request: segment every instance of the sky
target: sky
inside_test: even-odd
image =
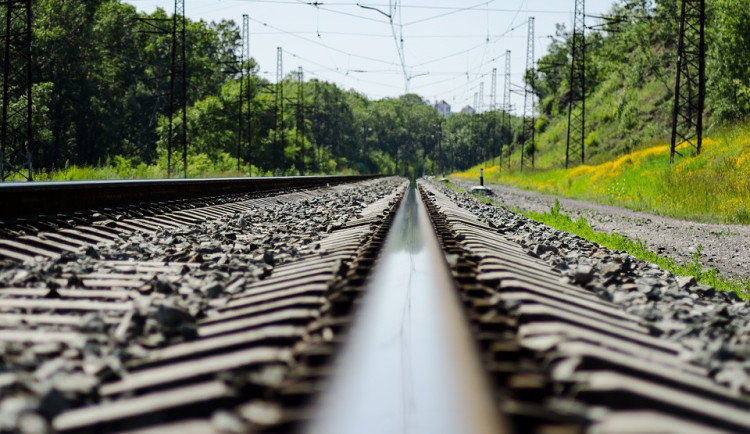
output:
[[[502,105],[506,50],[511,50],[511,106],[518,113],[523,105],[523,73],[526,67],[529,17],[534,17],[534,60],[543,56],[558,23],[571,27],[575,0],[360,0],[185,0],[185,13],[191,19],[208,21],[233,20],[240,26],[243,13],[249,16],[249,52],[260,66],[260,74],[272,82],[276,81],[277,46],[282,48],[284,75],[303,67],[304,80],[312,78],[335,83],[345,89],[354,89],[372,100],[403,95],[407,90],[433,102],[445,99],[457,112],[465,105],[487,109],[492,105],[492,69],[496,69],[496,105]],[[174,0],[123,0],[141,11],[151,12],[159,6],[170,14],[174,8]],[[597,16],[609,11],[614,0],[587,0],[586,15]],[[596,17],[589,17],[587,27],[597,23]],[[478,98],[482,86],[483,99]]]

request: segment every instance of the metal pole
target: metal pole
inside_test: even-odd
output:
[[[523,171],[525,152],[525,140],[530,134],[532,137],[532,147],[533,145],[534,111],[533,92],[530,85],[533,85],[534,65],[534,17],[529,17],[527,37],[527,48],[526,71],[531,75],[530,80],[526,80],[524,92],[524,116],[523,120],[524,126],[523,133],[524,142],[521,148],[521,158],[520,167]]]
[[[27,101],[26,108],[27,113],[26,122],[26,136],[27,140],[25,148],[28,168],[28,181],[33,181],[32,170],[32,162],[31,153],[33,149],[33,140],[32,115],[33,111],[32,98],[32,88],[33,84],[32,79],[32,38],[33,34],[32,29],[32,17],[31,0],[24,1],[26,12],[26,27],[25,31],[27,40],[24,48],[26,60],[26,97]]]
[[[680,24],[678,42],[678,51],[675,83],[674,102],[670,151],[670,164],[674,164],[674,155],[676,150],[677,130],[678,119],[680,107],[680,95],[681,73],[683,61],[685,27],[686,0],[682,0],[681,7]]]
[[[496,118],[495,113],[496,108],[497,76],[497,68],[493,68],[492,71],[491,81],[490,100],[490,114],[492,117],[491,121],[490,148],[491,149],[490,153],[492,161],[491,162],[494,167],[495,155],[495,150],[496,122]]]
[[[33,146],[32,111],[32,54],[31,50],[32,34],[32,19],[31,0],[8,0],[1,3],[6,6],[3,65],[2,77],[2,117],[0,129],[0,182],[5,181],[15,173],[20,175],[29,181],[33,180],[32,154]],[[25,106],[11,107],[12,101],[25,101]]]
[[[251,91],[250,87],[251,79],[251,70],[248,69],[248,82],[246,87],[247,91],[247,160],[249,164],[249,175],[252,176],[252,156],[251,152],[252,136],[251,105]],[[243,25],[242,32],[244,52],[243,55],[247,62],[250,62],[249,39],[249,17],[247,14],[243,14]],[[244,72],[244,63],[242,68]]]
[[[282,150],[284,138],[283,131],[284,126],[283,119],[283,78],[282,47],[277,47],[276,89],[276,115],[275,146],[273,154],[275,158],[274,164],[283,164],[283,152]]]
[[[511,84],[510,80],[511,62],[511,50],[506,50],[506,57],[504,77],[503,116],[502,123],[505,136],[505,140],[503,141],[507,149],[507,164],[510,169],[510,161],[512,136],[510,133],[510,96]],[[501,145],[501,152],[502,150],[502,143]]]
[[[238,124],[236,157],[237,161],[237,171],[239,172],[241,168],[241,153],[242,135],[244,120],[243,116],[244,76],[244,53],[245,49],[244,44],[244,32],[241,39],[239,62],[240,78],[239,83],[240,85],[238,101]]]
[[[674,155],[679,153],[676,148],[680,142],[685,142],[695,147],[696,153],[700,154],[702,143],[703,113],[705,105],[705,7],[705,0],[682,0],[681,7],[678,46],[677,69],[675,79],[674,105],[672,123],[672,135],[670,145],[670,163],[674,163]]]
[[[180,14],[179,19],[181,23],[181,76],[182,81],[181,85],[182,121],[182,127],[183,163],[183,177],[187,178],[187,154],[188,150],[187,133],[188,124],[187,123],[187,82],[186,41],[186,30],[185,5],[184,0],[176,0],[176,4],[179,4],[180,8]]]
[[[699,39],[700,39],[699,56],[699,95],[697,119],[697,129],[696,133],[697,137],[697,142],[696,146],[698,156],[701,152],[702,140],[703,114],[705,107],[706,82],[705,75],[705,55],[706,51],[705,34],[705,0],[700,0],[700,6],[699,16],[700,23],[699,30],[700,34]]]
[[[568,106],[568,121],[566,143],[565,168],[569,167],[571,157],[576,146],[581,148],[581,165],[585,162],[584,142],[585,138],[585,100],[586,96],[585,77],[585,0],[575,0],[575,4],[571,50],[571,59],[569,79],[570,96]],[[575,103],[581,100],[581,112],[578,119],[574,112]]]
[[[304,137],[304,118],[303,95],[303,70],[300,65],[298,68],[298,78],[297,101],[296,113],[297,117],[296,134],[296,143],[298,150],[300,153],[300,171],[303,176],[305,173],[305,160]]]
[[[5,180],[8,175],[6,175],[6,164],[7,140],[8,136],[7,131],[7,121],[9,101],[9,91],[10,85],[9,81],[10,69],[11,35],[13,31],[12,24],[12,15],[13,1],[6,2],[6,15],[5,38],[4,54],[3,77],[2,118],[2,123],[0,137],[2,149],[0,151],[0,182]]]

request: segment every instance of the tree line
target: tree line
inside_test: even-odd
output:
[[[473,115],[460,112],[444,119],[426,100],[415,94],[376,100],[321,80],[302,80],[297,71],[286,74],[280,83],[272,83],[258,74],[258,66],[252,58],[239,65],[240,30],[234,21],[207,22],[187,20],[186,39],[188,153],[192,162],[254,174],[294,174],[343,172],[415,174],[463,169],[487,160],[508,162],[509,155],[536,150],[524,135],[520,117],[497,110]],[[51,171],[69,164],[91,166],[110,164],[164,164],[167,144],[172,34],[153,31],[147,20],[171,21],[171,15],[160,9],[150,14],[138,13],[134,7],[116,0],[67,1],[63,0],[34,0],[33,5],[33,123],[35,139],[32,150],[35,167]],[[587,97],[593,99],[587,141],[592,157],[624,152],[665,132],[671,98],[679,0],[628,0],[615,3],[609,16],[621,18],[604,25],[604,31],[587,33]],[[711,122],[731,122],[750,114],[750,9],[740,0],[708,0],[707,115]],[[525,73],[540,104],[534,133],[541,134],[541,153],[561,144],[569,93],[567,71],[570,60],[570,32],[560,25],[547,53],[539,60],[537,69]],[[176,128],[181,128],[181,116],[175,116]],[[249,73],[240,81],[240,67]]]
[[[187,119],[188,153],[192,162],[201,161],[218,168],[235,168],[255,174],[292,174],[349,172],[372,173],[408,173],[446,171],[474,164],[489,155],[489,149],[480,146],[481,141],[498,145],[510,137],[510,123],[503,129],[500,111],[475,116],[460,114],[444,119],[425,99],[413,94],[373,101],[353,90],[344,90],[320,79],[302,80],[296,71],[286,74],[280,83],[272,83],[258,75],[258,66],[252,58],[239,65],[240,30],[235,21],[186,21]],[[154,23],[170,26],[172,16],[160,8],[150,14],[138,13],[134,6],[115,0],[76,2],[61,0],[34,0],[33,5],[33,114],[34,142],[31,149],[35,168],[51,171],[68,165],[95,166],[110,164],[165,164],[168,130],[172,36],[169,31],[156,31]],[[182,129],[182,116],[174,114],[175,129]],[[276,93],[280,91],[285,95],[280,104]],[[250,73],[240,77],[239,67]]]

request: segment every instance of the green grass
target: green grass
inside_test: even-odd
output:
[[[549,212],[544,213],[515,211],[533,220],[547,225],[559,230],[570,233],[613,250],[627,252],[640,260],[652,263],[676,275],[689,276],[694,276],[697,282],[708,285],[722,291],[733,291],[740,297],[744,299],[750,299],[750,280],[740,279],[734,280],[721,277],[716,268],[705,269],[700,261],[702,252],[701,245],[692,256],[692,261],[685,265],[678,264],[673,258],[661,256],[648,249],[646,242],[638,239],[632,240],[616,232],[610,233],[598,232],[593,229],[585,218],[581,217],[577,220],[573,220],[569,215],[560,211],[559,201],[556,199]],[[500,204],[493,200],[485,197],[475,196],[483,202],[499,206]],[[457,192],[466,193],[463,189],[448,182],[447,187]]]
[[[669,164],[669,147],[664,144],[650,147],[629,153],[611,161],[595,165],[584,165],[569,169],[519,170],[509,170],[495,166],[485,167],[485,182],[503,184],[544,193],[586,200],[690,220],[742,224],[750,224],[750,123],[724,128],[711,137],[705,137],[701,154],[695,155],[694,150],[683,144],[678,151],[684,156],[676,156],[675,164]],[[479,165],[466,171],[451,175],[458,178],[478,179]]]
[[[152,165],[135,161],[118,155],[106,161],[103,165],[95,166],[81,166],[70,164],[58,169],[37,171],[34,174],[34,181],[66,181],[89,180],[142,179],[155,179],[168,178],[166,155],[162,157]],[[253,176],[258,177],[275,176],[272,172],[261,169],[253,165],[243,163],[238,171],[236,160],[228,154],[224,153],[211,160],[206,154],[188,154],[187,178],[213,178]],[[173,177],[181,178],[183,174],[183,166],[181,156],[176,154],[173,160]],[[299,175],[298,171],[290,169],[282,175]],[[25,181],[20,175],[15,175],[10,181]],[[351,171],[339,171],[339,174],[349,174]]]

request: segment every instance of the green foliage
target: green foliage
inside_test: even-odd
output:
[[[167,163],[165,155],[160,157],[155,163],[149,164],[130,159],[124,156],[116,155],[97,167],[75,165],[66,162],[62,168],[51,170],[43,170],[38,173],[37,180],[42,181],[61,181],[111,179],[146,179],[165,178],[167,174]],[[271,171],[266,171],[253,165],[241,164],[239,172],[237,169],[236,158],[223,152],[218,157],[216,161],[212,161],[206,154],[188,154],[188,165],[187,172],[189,177],[197,178],[204,177],[238,177],[251,175],[256,176],[272,176]],[[174,167],[180,177],[182,173],[182,165],[181,160]]]
[[[554,204],[550,210],[550,214],[553,216],[558,216],[560,213],[560,205],[559,200],[556,196]]]
[[[513,161],[531,153],[530,137],[522,137],[520,118],[498,111],[470,115],[461,112],[444,119],[422,97],[412,94],[372,101],[360,94],[316,79],[301,82],[295,71],[273,85],[258,75],[259,66],[250,58],[244,65],[249,73],[240,84],[237,63],[239,29],[232,20],[213,23],[187,21],[188,108],[186,128],[191,158],[195,157],[195,173],[217,170],[252,163],[263,173],[291,173],[374,172],[416,175],[425,170],[442,172],[469,167],[511,151]],[[167,146],[170,81],[171,32],[151,32],[155,28],[138,20],[155,19],[168,31],[170,15],[161,8],[147,15],[118,0],[67,1],[41,0],[34,2],[34,127],[36,134],[34,166],[48,172],[61,167],[96,166],[119,155],[147,166],[160,167]],[[641,148],[665,137],[671,109],[677,10],[675,0],[630,0],[616,3],[609,14],[629,17],[623,23],[606,25],[603,32],[587,33],[587,160],[595,164]],[[709,0],[707,77],[709,85],[706,125],[735,120],[750,113],[750,12],[742,0]],[[567,127],[567,102],[572,98],[568,83],[570,32],[560,25],[534,76],[534,93],[539,97],[541,113],[536,123],[535,167],[553,168],[562,165]],[[284,107],[275,107],[276,91],[284,91]],[[174,130],[183,128],[181,117],[175,116]],[[738,210],[738,219],[749,212]]]
[[[172,139],[186,130],[190,176],[238,170],[252,162],[260,173],[289,174],[346,172],[355,173],[395,173],[413,176],[425,170],[444,170],[476,163],[512,139],[512,128],[499,128],[500,112],[486,113],[476,116],[460,115],[445,121],[427,101],[415,94],[373,101],[358,93],[315,79],[303,83],[294,71],[275,85],[258,76],[259,67],[252,58],[245,60],[245,76],[241,83],[236,54],[240,43],[239,29],[233,21],[209,22],[187,20],[187,93],[186,126],[180,113],[173,113]],[[171,51],[171,16],[161,8],[150,14],[137,13],[135,7],[117,0],[68,1],[62,0],[37,0],[33,4],[33,122],[36,140],[32,149],[33,164],[42,177],[104,177],[165,176],[169,130]],[[181,174],[182,149],[180,145],[171,151],[175,174]],[[275,107],[277,91],[284,94],[283,107]],[[511,117],[515,128],[519,121]]]
[[[736,119],[750,113],[750,10],[746,1],[740,0],[714,0],[709,2],[712,19],[707,43],[709,54],[707,60],[708,100],[708,108],[718,119]]]
[[[561,195],[665,215],[696,220],[745,224],[750,223],[750,144],[750,123],[717,130],[716,135],[704,137],[704,148],[701,155],[692,155],[685,149],[679,150],[684,156],[671,165],[668,156],[668,145],[656,146],[627,154],[615,160],[597,165],[589,165],[568,169],[529,171],[507,171],[485,170],[485,182],[496,182],[550,194]],[[467,171],[456,175],[469,179],[478,178],[479,165]]]
[[[55,0],[33,1],[33,29],[34,122],[35,140],[33,150],[34,166],[47,171],[57,167],[99,164],[114,155],[122,155],[152,163],[157,157],[156,121],[167,113],[168,106],[171,32],[157,33],[146,31],[155,29],[139,22],[139,18],[167,19],[167,15],[161,8],[150,15],[138,14],[133,6],[114,0],[97,0],[82,2]],[[189,74],[188,100],[192,102],[217,93],[230,75],[222,70],[221,63],[234,60],[234,41],[239,39],[237,27],[231,22],[210,23],[188,22],[188,37],[192,46],[186,51]],[[168,31],[169,21],[156,24]]]

